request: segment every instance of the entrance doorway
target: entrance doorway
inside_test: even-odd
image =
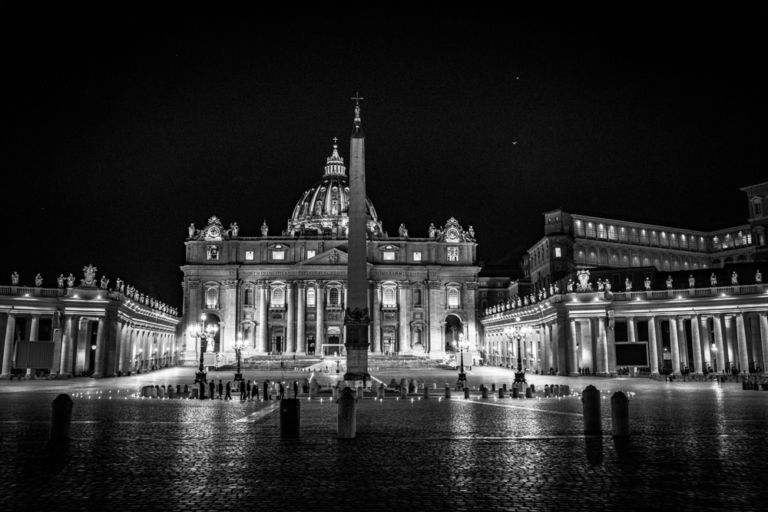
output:
[[[445,351],[449,353],[459,353],[460,349],[460,342],[464,336],[464,331],[463,324],[458,316],[451,314],[446,317],[445,326]]]

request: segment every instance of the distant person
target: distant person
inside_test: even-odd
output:
[[[210,399],[215,399],[215,384],[213,378],[209,383]]]
[[[239,381],[240,401],[244,401],[246,398],[246,386],[245,381],[241,380]]]
[[[231,392],[231,381],[228,381],[226,384],[224,401],[225,400],[229,399],[230,400],[232,399]]]
[[[279,386],[278,397],[281,401],[284,397],[284,386],[282,382],[279,382]]]
[[[265,400],[265,401],[270,399],[268,389],[269,391],[269,381],[265,380],[263,384],[263,400]]]
[[[222,399],[223,395],[223,384],[221,379],[219,379],[219,382],[217,388],[218,395],[217,397],[218,399]]]
[[[293,384],[294,399],[297,398],[299,385],[298,387],[298,382],[295,380]]]
[[[251,393],[251,397],[254,401],[259,399],[259,385],[257,381],[254,381],[252,386]]]

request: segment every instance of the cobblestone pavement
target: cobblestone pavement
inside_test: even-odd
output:
[[[197,510],[510,510],[766,510],[768,494],[768,391],[743,391],[739,384],[667,383],[646,380],[528,376],[540,391],[545,383],[568,384],[577,392],[592,383],[603,392],[602,437],[584,438],[580,397],[517,399],[482,398],[475,392],[469,400],[443,398],[443,382],[455,383],[456,371],[414,370],[408,374],[437,387],[426,400],[420,392],[402,400],[390,395],[382,401],[368,396],[358,403],[357,439],[336,440],[337,405],[327,395],[321,399],[301,398],[301,438],[297,441],[280,440],[277,402],[222,401],[140,399],[133,396],[142,384],[188,384],[194,369],[174,368],[140,376],[98,380],[0,382],[0,510]],[[51,400],[64,391],[74,399],[69,452],[64,458],[44,451],[50,427]],[[615,444],[611,437],[610,394],[620,389],[630,394],[630,444]],[[470,384],[512,382],[513,374],[506,370],[476,367],[470,374]],[[246,372],[246,379],[307,377],[307,373]],[[407,376],[401,370],[373,372],[382,382]],[[210,376],[231,379],[231,371]],[[330,382],[333,372],[318,377]]]

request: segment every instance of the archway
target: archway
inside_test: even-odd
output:
[[[207,353],[208,352],[216,353],[220,351],[220,335],[221,331],[220,326],[220,318],[215,314],[207,313],[204,322],[204,328],[207,333],[209,326],[215,327],[213,338],[213,342],[208,342],[206,349]]]
[[[454,314],[450,314],[446,317],[445,324],[445,352],[458,353],[459,351],[459,343],[464,335],[464,327],[460,318]]]

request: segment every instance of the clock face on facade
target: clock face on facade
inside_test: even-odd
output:
[[[208,228],[207,236],[211,238],[217,238],[220,236],[220,232],[219,228],[215,226],[212,226]]]
[[[452,228],[450,228],[446,233],[445,237],[446,241],[453,242],[459,241],[459,235],[456,229]]]

